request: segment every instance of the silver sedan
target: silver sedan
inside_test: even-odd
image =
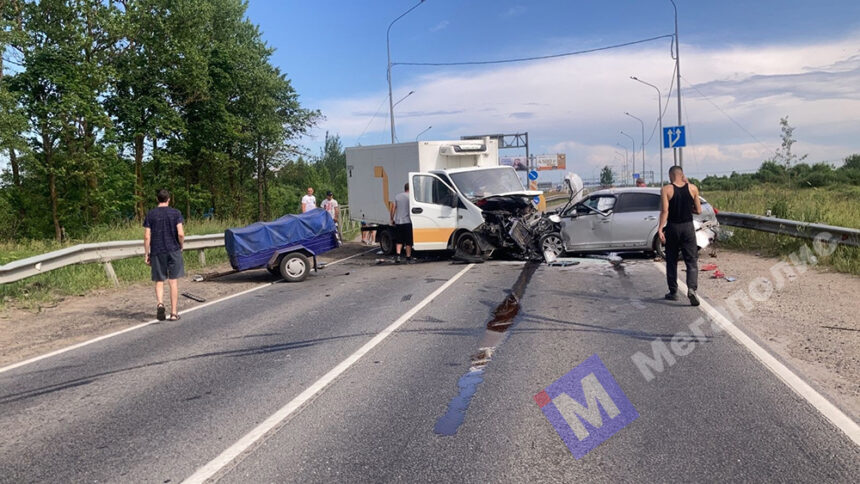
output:
[[[544,235],[540,241],[542,250],[559,256],[566,252],[650,252],[662,254],[662,246],[657,235],[657,228],[660,212],[660,188],[634,188],[630,187],[600,190],[591,194],[581,201],[571,206],[566,206],[558,214],[561,219],[558,225],[560,230]],[[702,214],[694,215],[694,220],[712,227],[718,226],[715,209],[701,197]]]

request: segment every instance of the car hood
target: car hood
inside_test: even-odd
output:
[[[534,197],[542,194],[542,191],[528,190],[520,191],[502,193],[476,199],[474,203],[483,210],[502,210],[511,211],[520,210],[529,205]]]

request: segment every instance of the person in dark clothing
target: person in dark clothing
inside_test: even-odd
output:
[[[156,315],[158,320],[168,320],[175,321],[180,319],[177,311],[178,287],[178,278],[184,276],[184,263],[182,253],[182,249],[184,241],[183,217],[180,211],[169,206],[170,194],[166,189],[158,190],[157,197],[158,205],[146,214],[143,224],[145,228],[144,244],[146,263],[151,266],[151,277],[155,284],[157,303]],[[170,316],[166,318],[163,301],[164,283],[167,279],[170,288],[171,308]]]
[[[669,291],[664,298],[671,300],[678,300],[677,267],[679,250],[682,254],[686,267],[686,283],[688,287],[688,295],[691,305],[698,306],[699,300],[696,293],[697,289],[698,261],[697,245],[693,223],[693,214],[701,214],[702,210],[697,187],[687,181],[680,166],[672,166],[669,171],[670,184],[663,186],[661,190],[661,213],[658,228],[659,239],[665,244],[666,273]]]

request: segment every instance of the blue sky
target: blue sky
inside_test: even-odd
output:
[[[691,148],[685,151],[685,166],[693,175],[755,168],[779,146],[778,118],[788,115],[796,130],[796,151],[809,154],[809,161],[835,161],[860,150],[860,3],[856,1],[678,1],[684,119]],[[669,53],[670,39],[579,56],[513,64],[460,67],[393,67],[394,101],[412,90],[416,92],[396,107],[397,135],[401,141],[414,140],[418,133],[432,125],[422,139],[455,139],[464,134],[529,131],[533,153],[566,152],[569,166],[587,177],[605,163],[621,168],[620,143],[631,144],[619,131],[624,130],[637,140],[637,169],[641,163],[639,122],[624,115],[625,110],[645,120],[647,142],[657,119],[656,91],[628,79],[633,74],[662,88],[665,103],[674,65]],[[387,24],[418,1],[290,1],[250,0],[248,14],[275,51],[273,61],[287,73],[306,107],[321,109],[326,118],[303,143],[315,153],[326,131],[340,135],[345,145],[385,143],[389,141],[385,38]],[[428,0],[395,24],[391,32],[392,62],[450,62],[538,56],[593,48],[673,33],[673,9],[669,0],[553,1]],[[656,168],[659,135],[646,144],[646,170]],[[664,125],[675,124],[677,111],[674,95],[664,118]]]

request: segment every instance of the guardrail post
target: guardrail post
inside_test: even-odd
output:
[[[199,251],[198,249],[198,256],[199,262],[201,267],[206,265],[205,251],[204,249],[200,249]]]
[[[104,268],[107,276],[114,286],[115,287],[119,287],[119,282],[113,267],[110,261],[106,261],[104,264]]]

